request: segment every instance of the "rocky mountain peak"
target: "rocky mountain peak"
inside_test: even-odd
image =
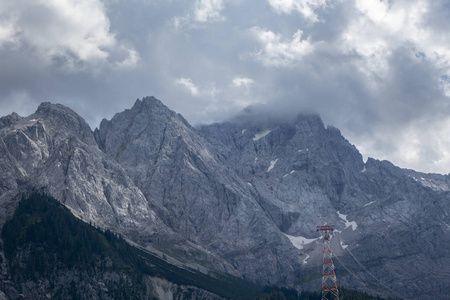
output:
[[[0,129],[10,126],[18,121],[23,118],[16,113],[14,112],[6,116],[0,118]]]
[[[175,113],[168,108],[159,100],[152,96],[148,97],[145,97],[141,99],[143,100],[137,99],[135,102],[133,106],[129,111],[135,113],[133,114],[138,114],[143,113],[149,115],[158,114],[156,113],[161,113],[165,115],[169,114],[173,114]]]
[[[24,191],[17,188],[19,184],[31,190],[39,190],[53,196],[70,208],[74,214],[103,227],[114,228],[118,231],[133,230],[145,223],[145,228],[138,230],[144,232],[152,232],[153,226],[163,228],[154,214],[147,206],[147,202],[141,191],[134,185],[121,166],[114,160],[98,149],[93,133],[86,122],[72,110],[60,104],[52,104],[47,102],[40,105],[35,113],[25,118],[19,118],[17,122],[0,131],[0,169],[5,170],[4,178],[18,178],[14,180],[4,181],[0,174],[0,182],[7,182],[0,185],[9,188],[12,195],[19,195]],[[5,193],[0,193],[0,205]],[[10,119],[18,118],[13,115]]]
[[[142,155],[147,159],[160,153],[164,143],[175,137],[186,139],[193,135],[193,129],[183,117],[168,108],[160,101],[154,97],[146,97],[141,100],[137,100],[132,108],[117,114],[110,120],[105,119],[100,123],[100,128],[95,130],[95,137],[101,149],[119,161],[124,160],[129,161],[128,157],[139,157]]]
[[[11,203],[26,187],[43,189],[66,205],[77,215],[120,233],[134,242],[186,260],[202,262],[206,268],[240,274],[258,283],[293,286],[304,280],[317,287],[321,264],[321,247],[315,227],[321,224],[334,224],[337,230],[332,242],[336,257],[355,272],[346,274],[340,266],[340,281],[349,286],[386,294],[382,289],[376,290],[360,282],[368,270],[408,298],[436,299],[435,294],[427,298],[421,286],[410,286],[408,277],[398,278],[398,270],[424,277],[424,286],[435,284],[447,286],[443,279],[429,275],[441,265],[448,265],[449,259],[442,250],[449,244],[450,220],[449,201],[450,179],[446,176],[419,173],[398,168],[388,162],[369,159],[364,165],[361,154],[335,127],[325,125],[317,114],[304,114],[283,118],[269,114],[268,110],[250,109],[239,117],[224,123],[192,128],[185,120],[154,97],[148,97],[136,101],[133,107],[115,115],[111,120],[104,120],[95,132],[96,144],[88,125],[73,111],[59,104],[43,103],[33,115],[23,118],[15,113],[0,119],[0,169],[5,171],[0,177],[0,222],[12,213]]]
[[[295,125],[297,128],[301,128],[302,130],[306,130],[310,131],[317,132],[325,130],[325,127],[323,122],[320,116],[316,114],[299,114],[296,119],[295,121]]]
[[[142,109],[143,107],[147,107],[149,108],[153,106],[158,107],[162,107],[168,110],[169,110],[162,102],[153,96],[147,96],[143,98],[141,99],[143,100],[137,99],[136,101],[132,108],[133,109]]]
[[[111,129],[118,127],[125,130],[128,140],[132,140],[136,138],[136,136],[143,132],[156,118],[166,118],[171,115],[172,112],[163,104],[158,100],[152,96],[153,97],[146,97],[141,100],[137,99],[131,109],[127,109],[124,111],[113,116],[112,120],[103,119],[100,124],[99,128],[95,129],[94,134],[97,141],[101,149],[107,151],[108,146],[105,142],[109,135],[114,135],[119,138],[116,134],[116,131],[111,132]]]
[[[137,99],[134,105],[131,110],[137,111],[137,112],[146,114],[150,117],[158,115],[162,115],[168,117],[172,117],[183,123],[187,127],[191,128],[191,125],[186,121],[182,115],[177,113],[170,109],[159,100],[153,96],[147,96],[141,100]]]
[[[55,104],[48,102],[42,102],[38,107],[34,115],[35,116],[40,116],[48,118],[51,117],[64,118],[64,122],[68,120],[68,118],[72,118],[78,121],[83,119],[71,109],[61,104]]]
[[[39,120],[45,123],[47,130],[64,133],[68,135],[74,135],[87,144],[95,144],[95,140],[91,129],[84,119],[71,109],[61,104],[55,104],[48,102],[42,102],[39,106],[36,112],[28,117],[26,118],[31,121]]]

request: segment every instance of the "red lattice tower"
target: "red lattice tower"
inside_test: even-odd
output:
[[[322,285],[322,300],[339,299],[339,295],[335,270],[333,259],[332,251],[330,245],[330,237],[334,229],[334,225],[328,225],[324,226],[317,226],[317,230],[321,232],[324,241],[323,254],[323,262]]]

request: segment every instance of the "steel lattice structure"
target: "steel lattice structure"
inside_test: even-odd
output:
[[[339,299],[339,293],[338,289],[332,252],[330,244],[330,236],[334,229],[334,225],[327,225],[325,226],[318,226],[317,230],[321,232],[323,239],[324,243],[323,252],[323,261],[322,284],[322,300],[326,300]]]

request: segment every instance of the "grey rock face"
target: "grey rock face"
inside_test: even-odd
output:
[[[318,235],[314,233],[316,225],[334,224],[338,230],[331,244],[335,253],[338,277],[342,284],[387,296],[411,299],[434,299],[436,295],[423,292],[426,286],[443,291],[450,286],[436,270],[449,273],[449,255],[440,250],[450,244],[449,207],[450,201],[448,176],[433,174],[424,174],[398,168],[385,161],[381,162],[370,158],[365,165],[357,149],[343,138],[338,130],[332,127],[325,128],[319,117],[312,115],[300,115],[296,120],[270,123],[254,122],[256,116],[248,115],[244,118],[227,123],[200,127],[201,132],[220,153],[220,157],[254,187],[258,201],[280,230],[290,236],[313,238]],[[300,237],[299,257],[304,258],[303,269],[320,268],[320,245]],[[313,281],[302,286],[316,289],[319,283]],[[422,276],[419,283],[414,276]]]
[[[192,299],[193,300],[219,300],[224,299],[214,294],[197,288],[192,286],[176,285],[166,280],[160,278],[154,277],[149,277],[147,280],[147,285],[149,286],[150,294],[147,299],[173,300],[173,299],[184,300]]]
[[[282,274],[284,268],[292,268],[292,263],[296,264],[295,252],[288,240],[265,214],[255,198],[253,189],[217,157],[215,150],[183,118],[171,111],[155,98],[145,98],[141,101],[138,100],[132,109],[116,115],[111,121],[102,121],[100,128],[95,134],[105,153],[116,159],[125,169],[134,182],[143,192],[157,214],[173,230],[197,245],[224,258],[231,266],[223,265],[229,273],[235,269],[249,278],[273,284],[278,282],[279,278],[273,274]],[[293,273],[286,273],[281,276],[291,282],[296,279]],[[256,264],[252,262],[264,260],[264,264]],[[283,253],[282,257],[275,253]]]
[[[21,192],[33,189],[46,191],[72,209],[74,214],[123,234],[131,241],[143,247],[155,249],[201,268],[224,271],[262,283],[313,289],[319,288],[322,249],[316,225],[335,224],[337,231],[331,242],[335,254],[338,278],[342,284],[382,295],[410,299],[435,299],[438,292],[449,288],[448,278],[450,257],[446,250],[450,242],[450,180],[448,175],[426,174],[398,168],[388,162],[369,159],[365,164],[358,150],[346,140],[336,128],[326,127],[317,115],[301,115],[291,120],[263,119],[251,112],[228,122],[193,128],[179,115],[170,110],[154,97],[137,100],[133,107],[101,123],[94,133],[80,117],[66,107],[44,103],[35,114],[25,118],[13,114],[0,119],[0,188],[0,219],[2,223],[13,211]]]
[[[151,234],[154,229],[162,230],[163,224],[149,208],[146,198],[132,182],[119,164],[99,150],[91,130],[84,120],[71,110],[64,106],[47,103],[42,103],[34,115],[24,118],[13,115],[2,119],[2,124],[7,124],[0,131],[0,161],[2,169],[2,192],[0,197],[6,201],[16,194],[28,189],[43,190],[62,202],[73,211],[75,215],[101,226],[112,228],[119,232],[131,232],[140,231],[146,234]]]
[[[332,127],[325,128],[319,117],[315,115],[301,115],[291,122],[273,124],[269,127],[258,126],[254,128],[251,123],[240,123],[217,124],[201,128],[201,132],[212,142],[221,153],[221,157],[232,167],[256,190],[260,204],[284,233],[291,234],[315,235],[316,225],[339,220],[336,211],[345,207],[354,208],[359,200],[358,189],[355,188],[356,182],[355,174],[359,173],[365,166],[358,151],[343,138],[338,130]]]

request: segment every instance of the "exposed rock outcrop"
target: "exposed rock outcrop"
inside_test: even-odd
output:
[[[425,174],[398,168],[388,162],[370,159],[365,163],[357,149],[346,140],[336,128],[324,125],[319,116],[302,114],[293,120],[261,119],[249,110],[240,117],[228,122],[194,128],[181,116],[170,110],[152,96],[137,101],[132,108],[119,113],[110,120],[104,120],[93,133],[84,120],[66,106],[43,103],[34,115],[23,118],[15,114],[0,118],[0,225],[11,215],[20,195],[34,189],[45,191],[66,205],[80,218],[123,234],[134,243],[160,253],[166,253],[173,263],[190,265],[202,270],[217,270],[244,277],[263,284],[310,287],[317,285],[320,277],[321,247],[316,230],[316,225],[335,224],[338,231],[332,241],[340,283],[387,296],[423,299],[434,299],[436,293],[449,287],[446,274],[450,272],[450,257],[446,249],[450,241],[450,180],[447,175]],[[420,275],[421,281],[412,279]]]

